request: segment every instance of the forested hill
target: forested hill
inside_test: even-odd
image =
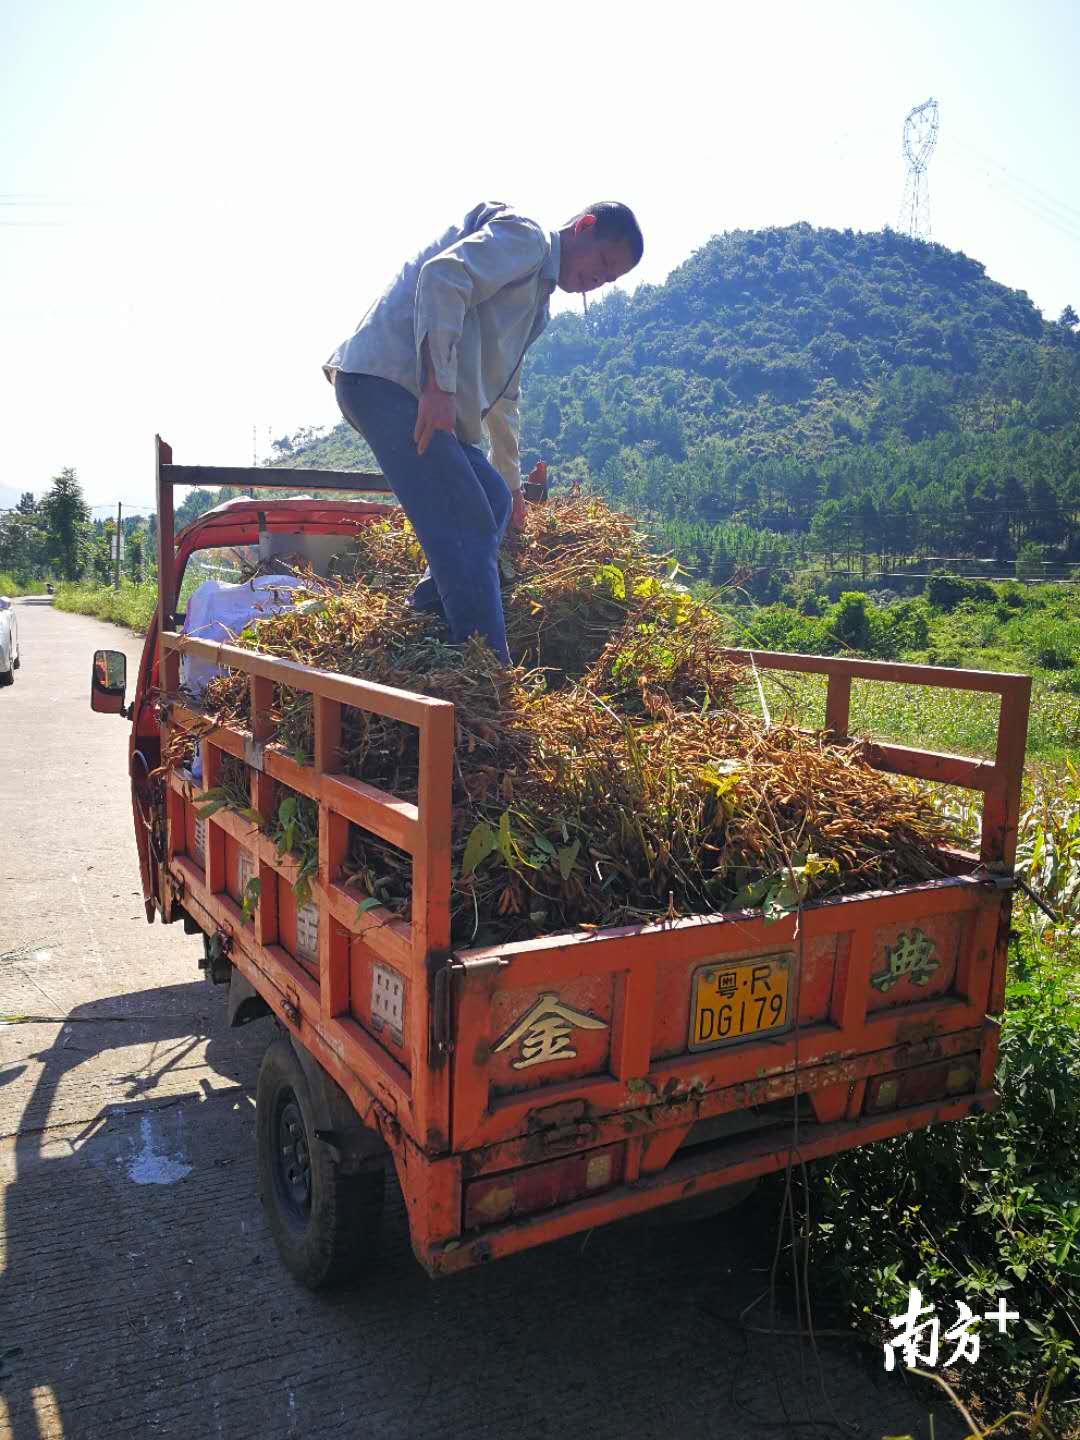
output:
[[[822,555],[948,553],[1011,555],[1021,541],[1039,541],[1072,560],[1080,498],[1080,343],[1069,311],[1060,322],[1045,322],[1026,294],[993,282],[974,259],[891,232],[855,233],[798,226],[716,236],[659,285],[614,292],[584,315],[558,315],[526,360],[523,390],[523,465],[543,455],[558,479],[588,478],[613,500],[656,517],[670,542],[705,578],[722,579],[743,526],[805,542]],[[282,463],[348,463],[344,428],[316,443],[282,447]],[[743,536],[751,553],[761,543]]]

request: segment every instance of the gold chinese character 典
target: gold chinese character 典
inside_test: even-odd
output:
[[[557,1060],[575,1058],[577,1053],[571,1043],[572,1028],[596,1029],[607,1028],[606,1022],[561,1003],[556,992],[544,992],[494,1048],[495,1054],[520,1041],[520,1057],[512,1062],[512,1069],[522,1069]]]

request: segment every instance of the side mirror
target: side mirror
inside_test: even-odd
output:
[[[91,688],[91,709],[96,712],[125,715],[126,667],[126,657],[123,652],[112,650],[97,650],[94,655]]]

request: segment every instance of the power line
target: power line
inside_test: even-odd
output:
[[[1022,179],[987,157],[962,140],[960,146],[971,155],[975,162],[972,173],[977,175],[988,188],[1075,243],[1080,243],[1080,212],[1056,200],[1037,186]],[[1026,186],[1029,193],[1025,193],[1018,186]],[[992,175],[991,168],[1001,173]]]
[[[1020,175],[967,141],[957,137],[956,142],[982,163],[998,170],[1013,183],[1021,186],[1033,192],[1036,198],[1062,213],[1063,218],[1075,223],[1080,221],[1080,207],[1062,200],[1040,185],[1024,176]]]
[[[1001,195],[1008,201],[1024,210],[1038,220],[1054,229],[1075,243],[1080,243],[1080,230],[1074,229],[1061,222],[1059,218],[1036,203],[1029,202],[1028,198],[999,184],[990,175],[984,175],[983,179],[989,189]]]

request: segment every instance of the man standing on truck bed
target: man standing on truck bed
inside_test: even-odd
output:
[[[421,608],[444,608],[453,644],[478,632],[504,661],[509,661],[497,565],[497,550],[511,517],[519,528],[525,519],[518,458],[518,406],[521,362],[548,322],[550,297],[555,287],[582,294],[622,277],[639,262],[644,246],[634,213],[617,202],[598,202],[552,233],[501,202],[485,202],[410,260],[324,367],[346,420],[364,436],[417,534],[431,568],[412,600]],[[484,424],[492,444],[492,465],[479,450]]]

